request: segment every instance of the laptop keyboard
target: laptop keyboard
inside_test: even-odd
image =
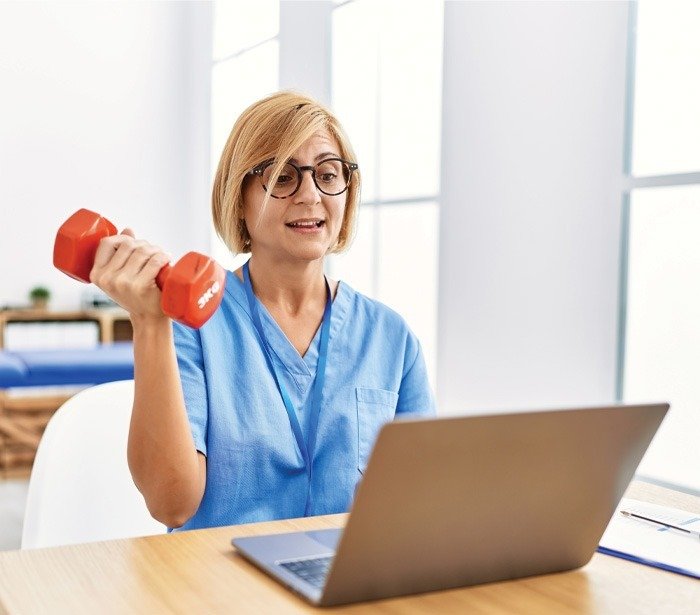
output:
[[[323,587],[333,556],[327,556],[325,557],[279,562],[278,565],[286,569],[313,586],[319,588]]]

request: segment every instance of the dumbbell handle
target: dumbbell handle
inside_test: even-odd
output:
[[[172,268],[170,264],[165,264],[160,270],[155,279],[155,282],[158,288],[162,291],[166,280],[169,275]]]

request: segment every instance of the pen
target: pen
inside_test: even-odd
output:
[[[700,539],[700,531],[691,530],[674,525],[658,520],[627,511],[621,510],[621,514],[626,517],[630,517],[643,520],[669,528],[678,531],[682,532],[690,536],[695,538]]]

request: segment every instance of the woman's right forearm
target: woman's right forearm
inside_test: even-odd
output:
[[[166,317],[146,321],[134,320],[134,355],[135,395],[128,442],[128,462],[136,486],[140,490],[153,517],[170,527],[180,527],[195,513],[202,499],[205,483],[205,461],[195,448],[185,407],[175,352],[171,322]]]

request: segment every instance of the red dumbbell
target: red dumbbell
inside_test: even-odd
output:
[[[167,316],[191,327],[199,328],[209,319],[219,306],[223,296],[226,274],[222,267],[212,259],[195,252],[189,252],[172,266],[168,265],[164,266],[157,275],[156,284],[161,290],[161,308]],[[80,209],[64,222],[57,232],[53,255],[54,266],[71,277],[86,283],[90,282],[89,276],[99,242],[105,237],[116,235],[118,230],[110,221],[96,213],[85,209]]]

